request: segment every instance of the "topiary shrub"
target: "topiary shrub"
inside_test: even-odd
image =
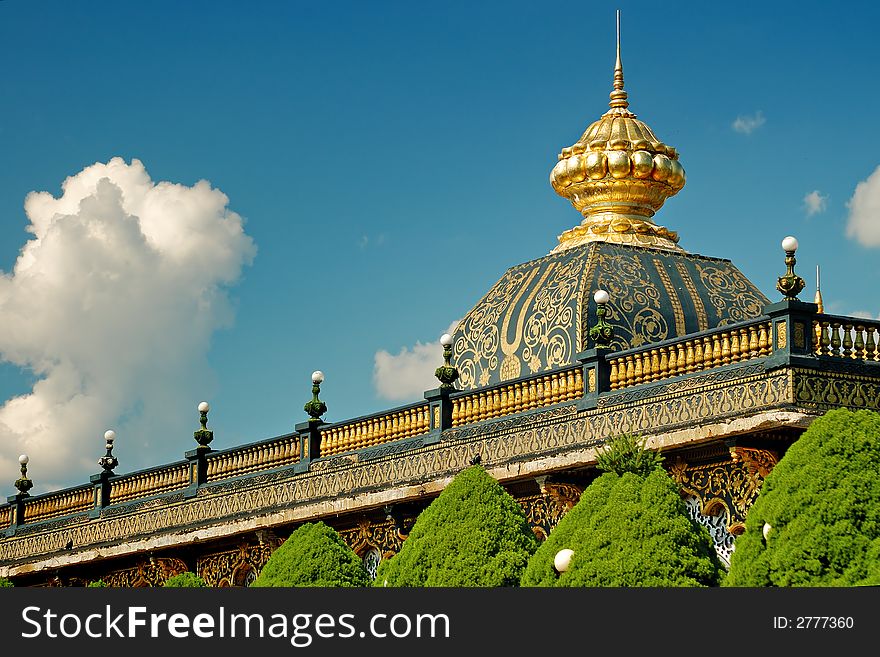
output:
[[[755,587],[778,586],[848,586],[880,584],[880,432],[880,414],[865,410],[835,409],[818,418],[787,451],[767,477],[755,502],[747,514],[745,532],[737,537],[725,586]],[[770,526],[765,540],[765,525]]]
[[[301,524],[290,536],[270,557],[263,569],[251,586],[256,587],[358,587],[369,586],[370,580],[360,560],[335,530],[322,522]]]
[[[645,477],[628,472],[621,475],[611,472],[603,474],[587,487],[578,503],[563,517],[531,559],[522,579],[522,586],[614,587],[677,587],[717,585],[724,572],[706,529],[693,523],[688,516],[677,485],[662,468],[656,468]],[[561,549],[572,549],[573,553],[568,569],[559,575],[554,566],[554,557]]]
[[[530,528],[521,506],[509,493],[478,464],[461,471],[431,504],[421,512],[398,554],[380,564],[374,586],[439,587],[498,587],[517,586],[526,563],[537,547],[537,540]]]
[[[14,585],[12,581],[7,578],[4,577],[0,577],[0,588],[14,587]]]
[[[95,587],[108,587],[108,584],[101,579],[100,579],[93,581],[86,586],[90,588]]]
[[[662,467],[663,456],[646,448],[646,440],[636,434],[625,433],[609,440],[597,456],[597,468],[606,472],[588,486],[577,503],[561,520],[530,561],[521,581],[523,586],[635,587],[712,586],[718,584],[724,572],[706,528],[694,524],[688,516],[677,485]],[[557,553],[564,549],[573,550],[568,568],[558,574],[554,563]]]
[[[174,587],[181,588],[196,587],[196,588],[208,586],[207,585],[203,578],[191,572],[184,572],[167,579],[162,586],[170,588]]]

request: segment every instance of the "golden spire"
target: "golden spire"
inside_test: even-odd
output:
[[[575,144],[562,150],[549,178],[556,192],[569,200],[584,217],[581,223],[559,235],[559,243],[551,252],[557,252],[593,241],[605,241],[681,251],[676,233],[654,223],[651,218],[668,197],[675,195],[685,185],[685,174],[676,149],[660,141],[649,127],[629,110],[628,94],[625,90],[620,43],[620,23],[618,9],[616,59],[608,111],[589,127]]]
[[[816,292],[814,302],[818,307],[817,313],[824,313],[824,306],[822,297],[820,289],[820,268],[817,263],[816,270]]]
[[[628,107],[627,93],[624,89],[624,82],[623,69],[621,59],[620,36],[620,11],[616,10],[616,17],[617,38],[616,61],[613,80],[613,90],[610,95],[610,102],[609,104],[612,109],[616,108],[620,108],[624,110]]]

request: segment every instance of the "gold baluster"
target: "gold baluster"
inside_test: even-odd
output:
[[[677,374],[678,364],[677,353],[678,355],[678,345],[671,345],[669,348],[669,356],[667,368],[667,376],[674,376]]]
[[[569,387],[568,382],[571,375],[571,371],[560,373],[559,378],[558,401],[561,402],[566,401],[570,398],[568,397]]]
[[[711,363],[712,367],[716,367],[720,365],[722,361],[722,352],[720,335],[716,334],[713,334],[711,339],[712,349],[712,358]]]
[[[689,340],[685,344],[685,373],[692,373],[695,369],[695,355],[693,345],[693,341]]]
[[[721,335],[721,364],[729,364],[731,361],[731,352],[730,337],[729,333],[726,332]]]
[[[618,380],[618,365],[619,359],[612,359],[610,363],[610,372],[609,376],[610,386],[611,390],[616,390],[618,386],[617,384]]]
[[[637,385],[642,382],[643,378],[642,358],[640,354],[636,354],[633,358],[634,358],[634,370],[633,383]]]
[[[660,357],[658,349],[652,349],[650,352],[650,381],[657,381],[660,377]]]
[[[730,332],[729,342],[730,354],[730,362],[734,363],[740,361],[740,350],[739,335],[738,331],[735,329]]]
[[[876,343],[874,337],[874,328],[870,326],[866,328],[865,357],[866,360],[877,360]]]
[[[694,346],[694,371],[698,371],[704,368],[704,364],[705,350],[703,342],[700,338],[696,338]]]
[[[659,353],[658,374],[657,379],[665,378],[668,374],[668,347],[662,347],[658,349]]]
[[[845,358],[851,358],[853,345],[852,334],[852,325],[844,324],[842,328],[843,329],[842,356]]]
[[[619,377],[620,383],[619,388],[631,386],[634,380],[634,362],[631,355],[628,355],[623,358],[623,362],[621,368],[621,373]]]
[[[759,355],[765,355],[769,354],[771,349],[770,344],[768,326],[762,322],[759,326],[758,344],[759,348]]]
[[[583,373],[581,368],[577,368],[574,372],[575,383],[574,386],[574,393],[573,398],[583,396],[584,392],[583,377]]]
[[[822,335],[820,342],[821,355],[831,355],[831,337],[830,322],[824,320],[821,324]]]
[[[839,334],[839,330],[841,326],[840,322],[833,321],[831,324],[831,355],[836,356],[840,356],[840,350],[842,342]]]

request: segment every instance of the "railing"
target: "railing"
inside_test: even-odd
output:
[[[588,361],[564,369],[472,391],[456,391],[437,402],[433,399],[319,428],[320,445],[311,446],[311,458],[325,457],[426,434],[433,429],[444,430],[587,397],[586,388],[593,397],[637,385],[774,355],[790,348],[785,331],[794,331],[788,341],[802,344],[803,354],[876,362],[880,361],[880,322],[820,314],[788,320],[774,309],[758,318],[599,357],[606,359],[607,368],[601,377]],[[15,517],[15,504],[0,505],[0,531],[23,522],[33,522],[93,509],[104,499],[111,505],[301,462],[301,441],[310,439],[298,428],[299,432],[222,451],[209,450],[204,457],[188,453],[188,460],[122,476],[106,478],[92,486],[80,486],[40,496],[17,499],[23,517]],[[585,380],[584,372],[589,372],[589,386]]]
[[[875,362],[880,361],[880,323],[868,320],[826,315],[818,315],[813,322],[814,340],[814,354],[821,356],[828,356],[851,359],[861,359]]]
[[[110,503],[115,504],[140,497],[144,497],[186,487],[189,483],[189,467],[187,463],[180,463],[166,467],[137,473],[121,477],[113,482],[110,497]]]
[[[330,455],[351,451],[427,433],[430,427],[429,405],[424,403],[369,417],[360,418],[328,427],[321,430],[320,456]]]
[[[24,503],[24,517],[27,522],[35,522],[51,518],[60,517],[91,509],[94,504],[94,495],[92,486],[68,489],[54,493],[26,499]]]
[[[256,444],[220,452],[210,452],[206,459],[207,481],[216,481],[248,473],[282,466],[297,462],[299,458],[299,438],[297,434],[283,436],[269,442]]]
[[[725,326],[693,337],[687,336],[644,348],[620,352],[609,359],[610,369],[610,388],[614,390],[765,356],[771,354],[772,348],[770,333],[771,325],[769,320],[753,320],[749,323]]]
[[[545,375],[455,397],[452,400],[452,423],[453,427],[525,411],[575,399],[583,395],[583,376],[581,368],[575,368]]]

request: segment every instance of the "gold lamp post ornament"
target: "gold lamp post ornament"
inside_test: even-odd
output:
[[[782,241],[782,247],[786,254],[785,263],[787,267],[786,274],[778,278],[776,289],[781,292],[787,300],[796,300],[799,293],[803,290],[806,285],[804,279],[794,273],[794,267],[796,263],[795,253],[798,247],[798,242],[796,238],[792,236],[787,236]]]

